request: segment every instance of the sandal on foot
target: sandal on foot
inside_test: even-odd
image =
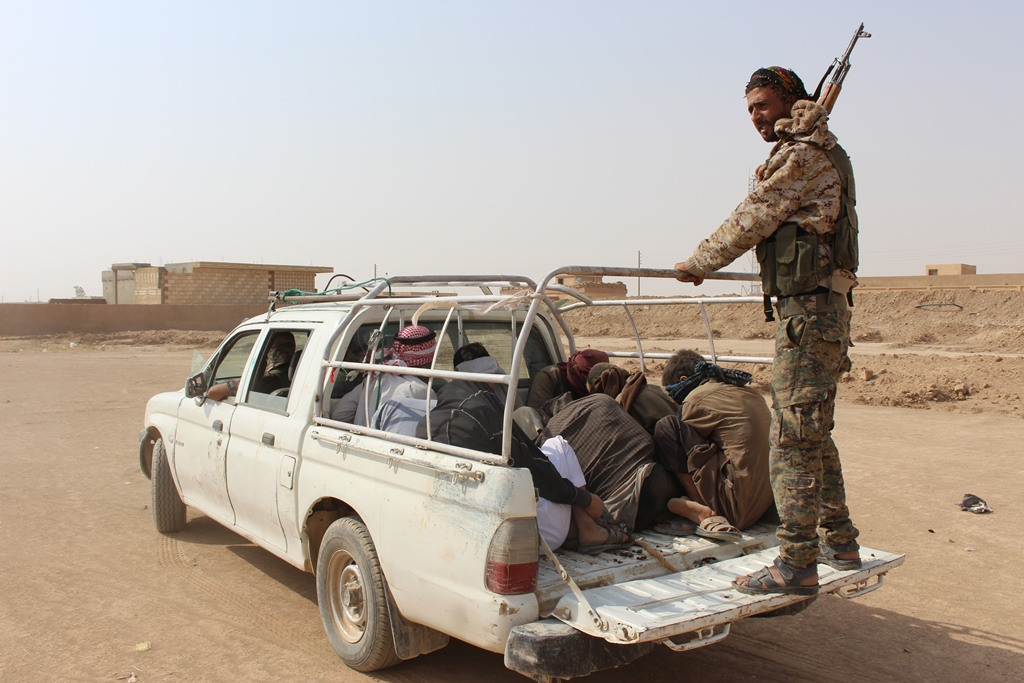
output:
[[[732,583],[736,590],[751,595],[780,594],[790,594],[808,596],[818,595],[820,585],[816,583],[812,585],[800,585],[804,579],[817,576],[816,565],[812,564],[803,569],[791,567],[779,558],[775,558],[774,564],[783,579],[783,583],[779,583],[771,574],[769,565],[746,577],[749,582],[745,585],[739,584],[736,579]]]
[[[703,520],[695,530],[696,535],[706,538],[725,541],[736,541],[742,539],[742,534],[735,526],[731,525],[724,516],[716,515]]]
[[[628,548],[632,546],[634,542],[632,535],[626,531],[624,527],[599,519],[597,523],[608,531],[608,537],[604,542],[591,545],[579,545],[576,549],[577,552],[589,555],[596,555],[603,552]]]
[[[819,542],[819,554],[818,561],[841,571],[860,568],[862,565],[862,561],[860,557],[853,559],[840,559],[835,556],[838,554],[843,554],[860,550],[858,545],[855,541],[847,544],[835,546],[829,546],[823,542]]]
[[[684,536],[694,534],[697,526],[694,522],[681,517],[677,517],[670,520],[656,523],[652,527],[655,532],[671,535]]]

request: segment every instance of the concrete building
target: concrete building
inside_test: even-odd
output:
[[[316,291],[315,278],[316,274],[334,272],[331,267],[211,262],[170,263],[161,267],[143,263],[113,264],[112,269],[103,273],[104,297],[109,304],[262,304],[267,302],[268,292],[289,290]]]
[[[926,275],[908,276],[858,277],[859,285],[855,290],[855,299],[857,292],[878,291],[931,290],[1012,291],[1020,292],[1024,291],[1024,273],[978,274],[975,266],[966,264],[926,265]]]
[[[569,287],[592,299],[624,299],[627,295],[627,286],[622,282],[604,282],[603,277],[594,275],[566,275],[560,274],[554,279],[557,284]]]
[[[571,288],[592,299],[625,299],[627,295],[627,286],[622,282],[604,282],[602,276],[584,275],[571,275],[561,274],[556,276],[553,283]],[[548,295],[554,300],[571,298],[563,293],[549,290]],[[518,288],[507,288],[502,288],[502,293],[514,293]]]
[[[932,276],[961,275],[977,275],[977,270],[976,266],[966,264],[959,263],[955,264],[931,264],[926,266],[926,276]]]

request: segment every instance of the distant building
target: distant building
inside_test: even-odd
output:
[[[268,292],[289,290],[316,291],[315,278],[316,274],[334,272],[331,267],[232,263],[222,262],[190,262],[168,264],[162,267],[141,263],[127,263],[115,264],[102,274],[104,298],[110,304],[247,304],[266,303]]]
[[[977,268],[973,265],[959,263],[957,264],[948,264],[926,265],[926,275],[930,276],[953,275],[973,275],[977,274]]]
[[[602,276],[590,275],[576,275],[558,274],[552,284],[568,287],[591,299],[625,299],[627,295],[627,286],[622,282],[604,282]],[[547,290],[549,297],[554,300],[572,298],[568,295],[557,291]],[[506,294],[513,293],[522,288],[512,287],[504,287],[501,291]]]
[[[622,282],[604,282],[603,277],[598,275],[570,275],[558,274],[555,279],[556,283],[573,289],[592,299],[625,299],[627,295],[627,286]]]

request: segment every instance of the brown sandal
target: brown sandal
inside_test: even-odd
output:
[[[597,520],[597,523],[608,531],[608,537],[604,542],[592,545],[579,545],[576,549],[577,552],[589,555],[596,555],[603,552],[624,549],[630,547],[634,544],[634,540],[631,534],[621,525],[610,522],[602,518]]]
[[[723,516],[717,515],[703,520],[696,529],[695,533],[699,536],[712,539],[726,541],[737,541],[742,539],[742,533]]]
[[[816,564],[809,565],[806,569],[798,569],[790,566],[777,557],[773,564],[778,570],[783,579],[783,583],[779,583],[770,572],[770,566],[765,567],[747,576],[748,581],[746,585],[740,584],[733,580],[733,585],[738,591],[751,595],[786,594],[809,596],[817,595],[819,591],[818,583],[811,585],[801,585],[801,581],[810,577],[817,577]]]
[[[859,551],[860,547],[856,541],[847,544],[835,546],[830,546],[821,541],[819,544],[819,556],[817,560],[840,571],[860,568],[862,565],[862,561],[860,557],[845,559],[841,559],[836,556],[839,554],[844,554]]]

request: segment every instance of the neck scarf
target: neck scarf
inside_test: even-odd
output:
[[[735,386],[744,386],[752,381],[752,375],[744,371],[723,368],[707,361],[701,360],[696,363],[693,374],[682,381],[665,387],[672,398],[681,404],[689,393],[707,379],[712,379]]]

